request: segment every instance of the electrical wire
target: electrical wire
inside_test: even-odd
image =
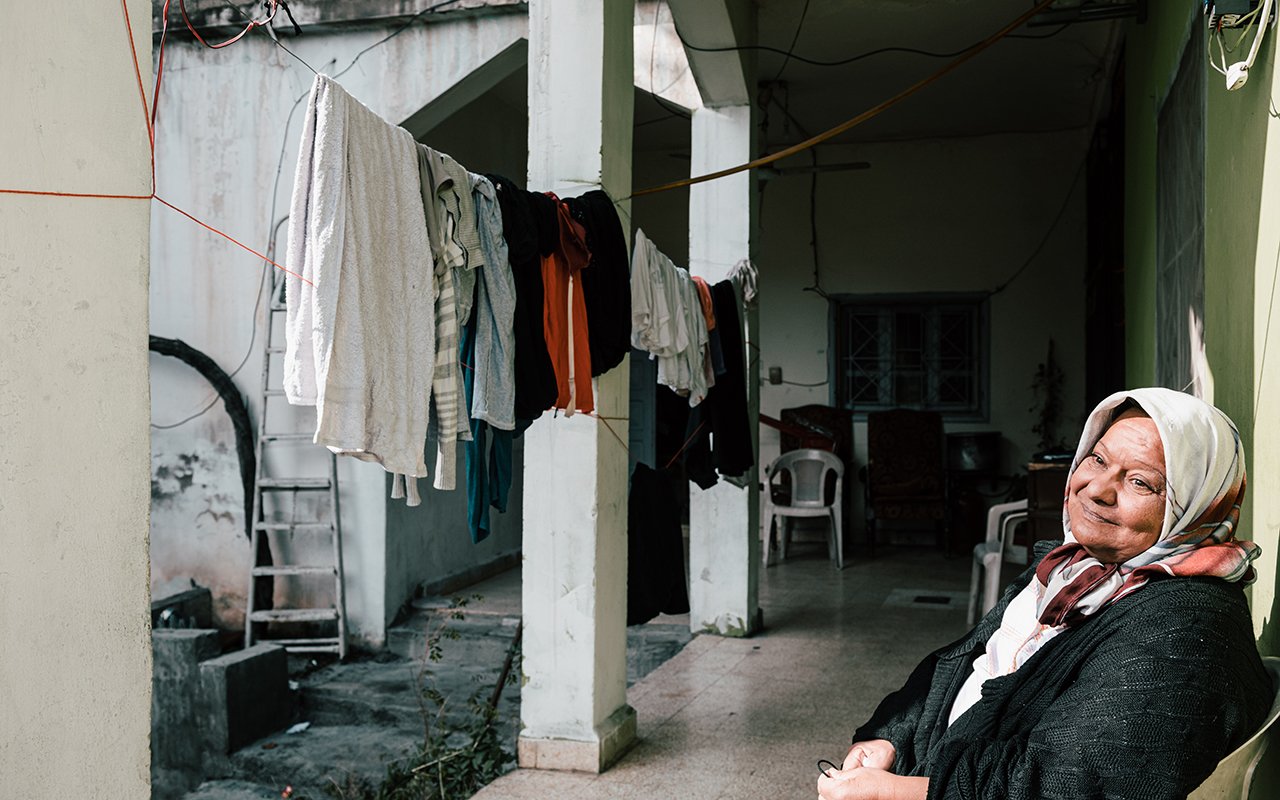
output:
[[[780,384],[799,387],[812,388],[828,385],[831,381],[825,380],[819,382],[807,383],[782,380]]]
[[[254,304],[253,323],[251,327],[251,337],[244,356],[235,369],[228,375],[228,379],[233,379],[244,367],[252,354],[258,327],[258,313],[262,303],[263,289],[272,274],[269,260],[263,264],[258,291]],[[215,392],[206,405],[198,411],[179,421],[171,424],[159,425],[152,422],[151,427],[155,429],[166,430],[177,428],[203,415],[213,408],[220,396]],[[275,242],[278,234],[279,226],[289,219],[287,215],[277,222],[268,246],[267,254],[269,258],[274,259]]]
[[[808,57],[783,49],[766,45],[744,45],[713,47],[705,47],[692,44],[682,36],[677,28],[676,32],[684,46],[688,49],[700,52],[716,53],[721,52],[754,51],[767,52],[785,56],[793,60],[819,67],[839,67],[887,53],[902,53],[934,58],[953,58],[964,54],[983,43],[980,41],[958,50],[943,52],[939,52],[904,46],[892,46],[879,48],[836,60],[825,60]],[[1068,28],[1069,24],[1065,23],[1048,34],[1009,34],[1003,38],[1033,40],[1041,40],[1053,38]]]
[[[459,0],[443,0],[443,1],[423,9],[411,16],[398,28],[383,38],[360,51],[344,69],[331,77],[335,80],[348,71],[367,53],[399,35],[418,21],[421,17],[445,7],[459,2]]]
[[[773,79],[774,83],[779,80],[792,57],[806,18],[810,5],[810,0],[805,0],[805,2],[790,45],[787,50],[782,64],[779,68]]]
[[[259,26],[275,45],[291,56],[314,74],[318,75],[320,73],[307,62],[278,40],[276,36],[271,33],[267,27],[264,25]],[[253,21],[245,12],[229,0],[223,0],[224,5],[232,9],[251,22]],[[293,24],[295,29],[300,33],[301,29],[293,19],[285,3],[280,2],[279,6],[283,7]]]
[[[868,120],[873,118],[939,80],[1017,29],[1040,11],[1049,7],[1056,0],[1040,0],[1032,8],[1020,15],[985,39],[981,43],[932,73],[869,109],[799,144],[736,166],[693,177],[635,191],[624,200],[706,182],[764,166],[808,149],[837,136]]]
[[[279,9],[279,0],[264,0],[263,4],[268,10],[268,16],[262,20],[249,19],[246,27],[233,37],[217,44],[211,44],[202,37],[190,19],[185,6],[185,0],[179,0],[180,9],[185,25],[199,43],[209,49],[222,49],[238,41],[256,27],[263,27],[271,23]]]
[[[807,292],[812,292],[824,299],[828,299],[829,295],[822,287],[821,282],[817,219],[817,197],[818,161],[816,148],[809,148],[809,153],[813,170],[811,174],[809,200],[812,256],[813,260],[813,284],[801,290]],[[795,126],[796,130],[807,139],[811,137],[806,128],[789,110],[789,103],[780,102],[774,94],[770,93],[767,97],[766,103],[773,103],[781,110],[787,123]]]
[[[1076,171],[1068,188],[1062,204],[1040,241],[1027,259],[1003,282],[988,293],[988,297],[994,296],[1003,291],[1024,272],[1039,255],[1047,243],[1069,206],[1077,184],[1087,163],[1087,158],[1082,160]]]

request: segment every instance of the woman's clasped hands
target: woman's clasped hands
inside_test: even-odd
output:
[[[928,778],[904,778],[891,772],[896,754],[895,748],[890,742],[881,739],[855,743],[844,760],[840,770],[826,770],[817,785],[820,800],[895,800],[911,798],[924,798],[927,791]]]

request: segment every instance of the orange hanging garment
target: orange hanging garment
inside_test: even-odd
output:
[[[554,194],[546,193],[557,201],[559,228],[559,246],[541,262],[544,291],[544,334],[556,377],[558,394],[555,406],[571,415],[574,411],[591,412],[594,408],[591,379],[590,350],[586,309],[580,273],[590,262],[590,253],[585,242],[585,229],[572,218],[566,205]]]

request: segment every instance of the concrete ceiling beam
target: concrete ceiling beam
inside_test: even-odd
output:
[[[676,27],[684,41],[706,48],[736,47],[755,43],[755,12],[750,0],[668,0]],[[753,59],[750,51],[732,50],[721,52],[706,52],[685,47],[687,57],[705,106],[718,107],[749,104],[754,97]]]

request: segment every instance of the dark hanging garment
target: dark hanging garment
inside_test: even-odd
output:
[[[516,295],[514,316],[515,352],[515,388],[514,411],[517,420],[534,420],[554,405],[557,395],[556,379],[544,335],[544,295],[541,260],[558,246],[559,227],[556,202],[540,194],[523,190],[503,176],[487,175],[496,188],[503,220],[503,235],[507,242]]]
[[[688,477],[705,490],[716,483],[718,476],[741,477],[754,465],[754,458],[747,401],[744,347],[737,297],[731,282],[726,280],[712,286],[711,291],[724,372],[717,375],[716,384],[710,389],[706,398],[690,415],[686,437],[693,437],[684,456]]]
[[[719,376],[706,401],[714,447],[712,455],[713,465],[720,474],[727,477],[739,477],[749,471],[755,464],[752,442],[752,430],[747,403],[746,366],[744,360],[744,342],[737,295],[730,281],[724,280],[712,286],[711,290],[725,373]]]
[[[630,351],[631,325],[629,255],[622,227],[612,200],[602,190],[592,190],[580,196],[564,200],[573,218],[585,228],[587,246],[592,256],[589,267],[581,273],[588,321],[592,377],[598,376],[617,366]]]
[[[666,386],[657,383],[654,387],[655,395],[655,466],[660,469],[665,469],[678,463],[683,463],[687,450],[684,446],[692,430],[689,426],[691,411],[687,399],[680,396]]]
[[[704,491],[717,484],[719,478],[714,464],[711,446],[711,421],[709,413],[708,402],[704,402],[690,410],[685,437],[689,444],[682,456],[686,477]]]
[[[493,427],[483,420],[473,418],[469,420],[472,439],[464,442],[466,483],[468,503],[468,526],[472,541],[477,543],[487,538],[491,532],[490,507],[502,513],[507,509],[512,478],[513,440],[514,432]],[[465,408],[471,407],[474,390],[474,370],[469,368],[475,361],[477,315],[473,314],[461,329],[459,350],[466,404]],[[489,448],[486,452],[486,437],[489,441]]]
[[[643,464],[637,464],[632,474],[628,505],[628,552],[627,625],[643,624],[659,614],[683,614],[689,612],[689,607],[680,516],[681,505],[677,493],[682,487],[676,479],[663,472],[656,471]]]

